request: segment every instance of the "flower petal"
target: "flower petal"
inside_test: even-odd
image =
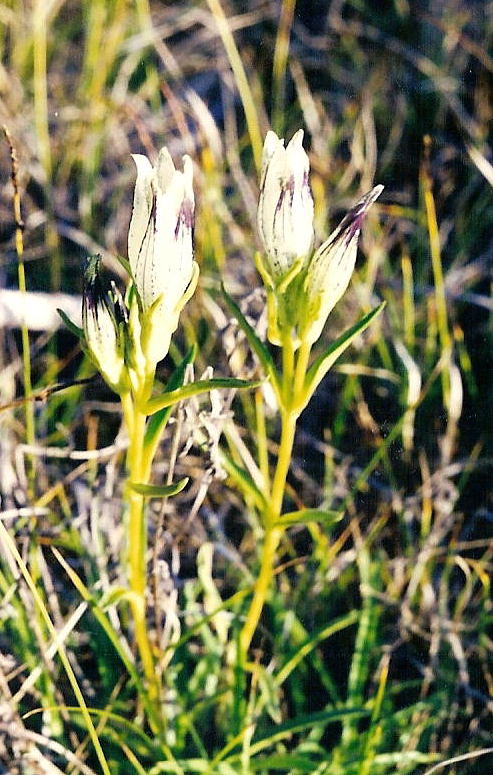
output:
[[[193,272],[193,220],[194,216],[193,165],[191,158],[186,155],[183,159],[183,171],[177,170],[167,149],[160,150],[154,169],[146,157],[139,155],[133,157],[137,167],[137,178],[135,186],[134,205],[128,239],[129,260],[140,304],[142,346],[149,361],[159,360],[166,355],[171,334],[177,328],[179,311],[183,305],[183,298],[190,284]]]
[[[384,187],[379,185],[363,196],[347,214],[325,242],[315,253],[308,267],[305,282],[305,304],[301,314],[300,335],[308,341],[313,343],[319,338],[328,316],[347,288],[354,269],[357,253],[357,245],[362,223],[369,208],[380,195]]]
[[[258,228],[266,253],[265,263],[275,284],[281,280],[299,258],[305,258],[310,252],[313,242],[313,201],[309,185],[309,162],[308,157],[302,146],[303,130],[298,130],[285,149],[283,142],[272,131],[267,134],[264,145],[259,204],[257,218]]]

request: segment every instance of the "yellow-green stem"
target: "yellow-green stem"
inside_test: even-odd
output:
[[[130,599],[134,621],[135,639],[147,683],[150,701],[158,704],[160,697],[160,688],[150,641],[148,636],[146,618],[146,594],[147,580],[146,565],[147,543],[147,529],[143,497],[129,487],[127,493],[129,511],[128,518],[128,542],[127,553],[129,585],[131,594]],[[146,422],[146,415],[128,393],[121,397],[123,410],[129,436],[129,446],[127,454],[127,471],[129,483],[148,483],[143,481],[144,470],[143,447]],[[148,378],[142,392],[140,404],[146,400],[152,380]]]
[[[265,601],[272,581],[276,552],[285,529],[274,524],[281,513],[286,480],[290,464],[296,426],[297,414],[291,410],[282,413],[282,431],[277,463],[272,487],[269,512],[265,517],[265,531],[260,571],[255,583],[253,595],[249,610],[240,637],[240,662],[245,663],[249,647],[261,616]]]
[[[129,580],[131,591],[142,597],[145,591],[145,560],[146,538],[144,504],[143,496],[130,489],[128,497],[130,510],[129,517],[129,544],[128,548],[129,568]],[[146,417],[139,410],[135,409],[133,419],[133,424],[128,453],[128,472],[131,483],[141,483],[142,467],[142,446]]]
[[[277,462],[272,488],[270,505],[271,509],[269,519],[273,521],[277,520],[281,513],[286,481],[290,465],[295,433],[298,413],[291,408],[282,412],[282,430]]]
[[[300,401],[304,401],[302,406],[304,406],[309,397],[305,396],[304,385],[306,375],[311,351],[311,344],[303,340],[299,349],[294,378],[293,394],[296,408],[300,411]]]
[[[253,596],[247,616],[242,630],[240,636],[239,646],[240,652],[240,663],[245,665],[249,647],[262,613],[263,608],[270,586],[273,574],[273,569],[277,548],[283,533],[282,528],[268,528],[265,533],[264,542],[262,550],[262,558],[260,571],[255,584]]]
[[[283,404],[281,411],[282,428],[276,468],[273,480],[268,511],[265,516],[265,531],[260,571],[255,584],[252,599],[240,637],[239,647],[241,664],[245,664],[249,647],[260,619],[273,577],[276,552],[285,530],[276,523],[282,512],[283,501],[293,448],[297,420],[303,395],[304,382],[311,348],[309,344],[303,342],[296,358],[291,336],[285,336],[283,343],[283,379],[282,392]]]
[[[270,491],[270,482],[269,465],[267,441],[267,435],[263,397],[261,388],[257,388],[255,392],[256,425],[257,437],[257,449],[259,465],[263,480],[263,490],[265,494]]]

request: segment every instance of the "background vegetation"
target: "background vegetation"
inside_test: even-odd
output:
[[[17,151],[24,232],[24,269],[28,292],[81,294],[83,257],[100,251],[116,278],[120,270],[115,254],[125,255],[134,171],[128,155],[168,146],[176,161],[186,151],[196,161],[196,254],[202,270],[198,293],[186,309],[175,351],[160,367],[163,379],[191,344],[199,344],[196,375],[213,365],[215,373],[250,378],[259,372],[220,296],[222,280],[259,330],[265,325],[264,301],[253,263],[259,152],[269,125],[287,138],[303,126],[310,153],[318,238],[323,239],[343,212],[376,182],[386,190],[366,221],[352,288],[329,320],[327,342],[384,298],[387,310],[323,383],[301,420],[290,478],[292,506],[344,507],[346,517],[334,528],[295,528],[279,550],[276,583],[252,651],[260,670],[231,717],[228,653],[242,615],[242,596],[214,617],[220,602],[247,588],[257,564],[258,527],[220,467],[219,441],[245,460],[255,445],[255,407],[251,396],[190,402],[178,411],[156,471],[161,478],[172,468],[194,481],[185,492],[152,513],[153,585],[150,595],[166,681],[167,753],[149,737],[135,685],[123,667],[130,661],[128,612],[114,592],[125,583],[119,561],[122,537],[121,493],[124,440],[115,396],[99,381],[44,395],[46,400],[11,406],[15,398],[93,374],[69,331],[29,331],[29,359],[25,334],[5,324],[0,345],[0,517],[12,540],[0,546],[0,760],[6,773],[101,772],[80,709],[57,653],[61,642],[89,708],[111,773],[210,772],[307,772],[331,774],[423,773],[436,762],[491,745],[493,694],[491,618],[493,410],[491,296],[493,203],[491,153],[493,5],[489,2],[332,0],[172,3],[123,0],[12,0],[0,3],[0,120],[8,127]],[[0,146],[0,286],[11,290],[23,282],[16,251],[8,143]],[[472,775],[488,771],[491,755],[450,764],[446,772]],[[349,707],[362,712],[330,724],[328,714]],[[100,613],[112,624],[113,642],[102,632]],[[277,439],[275,418],[266,417],[271,438]]]

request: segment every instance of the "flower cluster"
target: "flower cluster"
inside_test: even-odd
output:
[[[271,131],[267,135],[264,143],[258,212],[258,229],[266,254],[259,261],[259,269],[268,292],[269,314],[269,339],[279,345],[286,336],[292,338],[296,347],[303,341],[312,344],[319,338],[328,316],[347,288],[355,264],[358,238],[364,217],[369,208],[382,192],[383,186],[377,186],[360,199],[323,244],[314,253],[313,201],[309,184],[309,163],[307,155],[302,146],[303,132],[299,129],[285,148],[284,141]]]
[[[176,170],[167,148],[160,150],[155,167],[144,155],[133,155],[137,170],[132,213],[128,236],[128,266],[133,282],[125,304],[113,284],[109,290],[103,286],[99,271],[100,259],[94,256],[88,260],[85,276],[83,299],[83,328],[89,353],[108,384],[119,393],[126,389],[134,373],[152,373],[158,361],[165,357],[169,349],[171,337],[177,326],[180,312],[195,289],[198,277],[198,266],[194,260],[192,239],[194,214],[193,173],[192,161],[188,156],[184,157],[183,171]]]
[[[162,148],[154,167],[144,155],[133,155],[137,173],[128,239],[128,268],[133,281],[125,304],[114,285],[106,291],[99,276],[99,259],[90,258],[86,269],[83,305],[83,327],[89,352],[108,384],[118,392],[125,391],[139,373],[153,373],[155,366],[167,353],[183,307],[195,290],[199,269],[193,257],[193,225],[194,215],[193,168],[191,159],[185,155],[182,171],[176,169],[167,148]],[[314,252],[314,205],[309,183],[309,159],[303,148],[303,131],[299,129],[287,145],[272,131],[268,132],[264,144],[257,219],[259,232],[265,252],[257,263],[268,292],[269,323],[268,336],[273,343],[281,344],[290,338],[296,349],[303,341],[310,346],[319,338],[328,316],[347,288],[355,264],[358,238],[365,214],[384,188],[378,185],[359,200],[324,243]]]

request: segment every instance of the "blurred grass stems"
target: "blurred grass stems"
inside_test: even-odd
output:
[[[281,6],[277,33],[274,51],[272,71],[273,85],[273,94],[272,127],[279,135],[284,132],[285,111],[286,75],[290,43],[290,37],[296,5],[296,0],[283,0]]]
[[[424,140],[425,155],[421,167],[420,174],[423,191],[433,276],[438,335],[441,351],[449,354],[450,361],[452,358],[452,346],[453,340],[449,328],[448,319],[447,304],[441,255],[440,237],[433,191],[433,182],[429,169],[429,157],[431,145],[431,138],[427,136]],[[450,392],[450,378],[447,368],[442,371],[442,385],[445,406],[449,408]]]
[[[37,138],[39,158],[44,172],[46,189],[45,196],[45,206],[49,212],[45,227],[46,241],[50,257],[50,282],[52,291],[59,291],[61,284],[62,268],[58,234],[54,225],[54,214],[52,208],[53,165],[51,148],[48,110],[48,73],[47,69],[48,47],[48,37],[52,21],[63,4],[63,0],[52,0],[48,3],[43,0],[35,0],[31,17],[32,29],[34,120]]]
[[[233,73],[243,107],[255,164],[258,173],[261,169],[262,147],[262,140],[258,117],[257,109],[243,64],[226,16],[219,0],[207,0],[207,4],[216,23]]]
[[[58,642],[57,649],[62,664],[79,707],[98,759],[103,775],[112,775],[102,747],[98,737],[77,679],[63,644]],[[37,609],[40,613],[49,633],[55,642],[57,642],[58,634],[41,595],[35,583],[10,534],[0,519],[0,536],[4,546],[13,559],[30,591]]]
[[[14,214],[15,232],[15,247],[17,258],[18,288],[21,293],[25,294],[27,290],[25,273],[23,232],[24,224],[22,217],[21,202],[18,177],[19,167],[17,153],[9,129],[4,124],[3,131],[10,151],[11,167],[11,178],[13,189],[12,201]],[[26,321],[23,319],[21,327],[23,380],[25,400],[24,407],[26,430],[26,443],[33,447],[35,443],[35,424],[34,403],[31,399],[33,393],[32,386],[31,358],[29,332]],[[34,456],[28,456],[28,479],[32,493],[34,490],[35,460]]]

